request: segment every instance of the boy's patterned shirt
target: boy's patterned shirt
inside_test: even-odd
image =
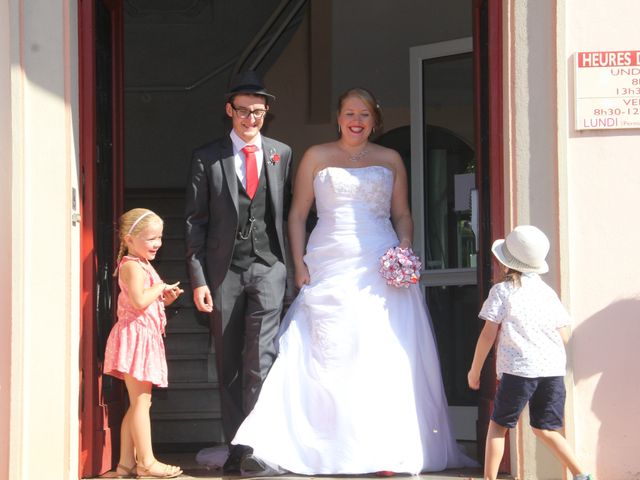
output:
[[[560,301],[556,293],[535,273],[522,274],[520,287],[515,287],[511,281],[502,282],[493,286],[479,314],[482,319],[500,324],[497,347],[496,369],[498,378],[507,373],[529,378],[555,376],[564,376],[566,372],[566,351],[558,329],[571,324],[570,316]]]

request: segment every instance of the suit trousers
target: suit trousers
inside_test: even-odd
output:
[[[275,340],[280,324],[286,279],[286,269],[283,263],[278,261],[271,267],[258,262],[251,264],[248,269],[243,270],[232,267],[227,273],[222,283],[213,293],[213,297],[215,308],[213,314],[213,331],[217,369],[220,389],[223,427],[226,441],[231,441],[240,425],[256,403],[263,382],[276,357]]]

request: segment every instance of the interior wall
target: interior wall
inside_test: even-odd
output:
[[[397,0],[391,1],[352,0],[348,1],[333,0],[333,80],[334,100],[344,90],[354,85],[362,85],[376,93],[385,108],[396,108],[409,109],[409,47],[471,36],[472,9],[469,0]]]
[[[397,0],[393,2],[364,0],[331,0],[332,25],[327,33],[331,38],[331,112],[335,111],[337,98],[344,89],[357,85],[371,89],[382,106],[386,131],[409,123],[409,47],[471,35],[471,9],[468,0]],[[183,188],[187,178],[190,155],[193,148],[223,134],[230,127],[225,123],[221,93],[225,91],[228,75],[221,75],[201,88],[188,93],[166,95],[129,91],[125,98],[126,125],[125,182],[127,187],[160,187]],[[310,122],[308,113],[309,98],[315,93],[309,89],[309,20],[302,23],[289,44],[265,75],[266,87],[277,96],[264,129],[264,133],[292,145],[296,161],[311,144],[335,140],[337,134],[333,116],[327,123]],[[168,69],[171,81],[178,83],[194,76],[194,70],[202,72],[204,63],[224,45],[207,36],[205,19],[202,23],[190,26],[194,32],[187,35],[185,27],[164,25],[156,21],[143,27],[126,23],[126,45],[127,69],[134,67],[155,82],[163,78]],[[228,37],[223,41],[230,43],[237,29],[250,30],[250,14],[241,21],[232,21]],[[139,80],[125,72],[125,83],[129,89]],[[178,67],[183,64],[190,65],[188,72]],[[211,2],[216,9],[226,2]],[[225,10],[216,11],[215,15],[225,15]],[[155,48],[156,41],[166,48]]]

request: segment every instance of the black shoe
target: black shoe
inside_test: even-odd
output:
[[[223,466],[223,473],[232,474],[241,474],[241,463],[244,456],[251,453],[253,451],[250,447],[243,445],[232,445],[230,449],[228,457]]]
[[[258,477],[265,476],[270,476],[281,475],[285,472],[272,467],[262,460],[251,453],[253,452],[247,452],[242,458],[240,466],[241,468],[241,474],[244,476]]]

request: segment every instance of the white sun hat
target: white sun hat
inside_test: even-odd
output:
[[[506,236],[506,239],[500,239],[495,241],[492,246],[492,251],[496,258],[504,265],[509,268],[525,273],[530,272],[542,274],[548,272],[549,268],[545,259],[550,247],[549,241],[545,234],[535,226],[527,225],[521,225],[514,228],[514,230]]]

